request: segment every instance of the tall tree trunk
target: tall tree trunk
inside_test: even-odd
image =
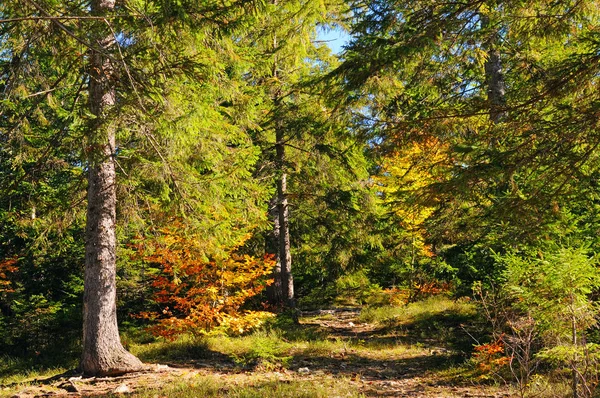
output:
[[[276,153],[277,191],[277,220],[274,220],[274,226],[278,228],[278,240],[277,261],[281,283],[282,303],[286,307],[295,309],[294,288],[294,284],[292,270],[292,264],[289,225],[289,209],[287,197],[287,181],[285,147],[285,131],[280,118],[275,121],[275,131],[276,141],[275,145]],[[277,53],[278,43],[277,36],[274,34],[273,41],[274,60],[272,68],[272,77],[278,82],[278,73],[279,69]],[[279,86],[275,88],[272,98],[276,110],[280,110],[283,106],[281,98],[281,89]],[[273,0],[274,5],[278,5],[278,0]]]
[[[114,67],[105,55],[115,43],[111,33],[105,31],[98,34],[93,42],[98,51],[92,50],[90,56],[90,72],[89,97],[91,113],[97,116],[90,127],[87,150],[89,155],[88,188],[84,298],[83,353],[80,368],[87,375],[116,375],[143,369],[141,361],[125,350],[120,341],[116,313],[116,233],[115,229],[116,217],[116,176],[114,159],[115,147],[115,128],[106,120],[109,109],[115,105],[116,97],[114,86]],[[93,15],[104,15],[114,8],[115,0],[92,0],[91,11]]]
[[[487,89],[488,104],[490,115],[490,120],[494,123],[500,123],[506,116],[506,109],[505,111],[506,101],[505,94],[506,88],[500,52],[498,49],[500,40],[499,32],[495,30],[490,35],[488,40],[483,44],[488,56],[484,66]],[[490,29],[490,22],[489,17],[485,15],[481,17],[481,24],[483,29]]]
[[[287,174],[285,170],[285,151],[283,130],[280,126],[276,126],[276,149],[278,170],[277,191],[277,199],[279,230],[279,260],[281,268],[281,276],[283,288],[282,288],[285,305],[290,308],[295,308],[294,291],[294,286],[292,270],[292,261],[290,248],[289,219],[289,209],[287,197]]]
[[[266,238],[266,253],[274,254],[276,262],[272,272],[273,284],[267,287],[266,292],[268,300],[271,304],[278,305],[283,305],[284,301],[283,286],[281,272],[281,263],[279,253],[279,244],[280,228],[278,206],[278,194],[276,193],[270,201],[269,206],[269,216],[273,223],[273,228]]]

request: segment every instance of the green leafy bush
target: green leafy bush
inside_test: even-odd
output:
[[[511,362],[509,367],[522,395],[526,394],[529,383],[542,361],[565,374],[570,372],[575,396],[592,396],[599,379],[597,348],[585,342],[585,332],[597,324],[598,303],[590,299],[591,294],[600,286],[600,275],[597,268],[598,258],[590,255],[587,247],[560,247],[552,246],[534,255],[515,251],[494,255],[498,265],[504,269],[503,282],[497,291],[483,291],[480,285],[476,290],[483,308],[494,328],[494,338],[500,340]]]

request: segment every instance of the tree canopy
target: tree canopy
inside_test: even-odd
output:
[[[51,351],[56,337],[82,351],[82,372],[98,375],[125,373],[144,366],[121,345],[118,325],[145,328],[170,339],[180,334],[246,333],[271,317],[266,312],[304,309],[335,304],[374,305],[393,296],[410,302],[437,292],[480,299],[483,310],[493,303],[499,312],[490,335],[517,354],[521,348],[500,336],[520,336],[513,324],[535,319],[537,352],[576,370],[579,354],[555,354],[569,344],[578,353],[595,322],[597,286],[599,144],[600,4],[592,0],[467,0],[463,1],[339,0],[248,1],[100,0],[89,1],[5,0],[0,9],[0,343],[19,355]],[[342,53],[334,55],[321,37],[330,29],[348,32]],[[561,324],[561,339],[550,339],[546,320]],[[528,267],[539,271],[539,280],[529,281]],[[582,279],[568,279],[569,272],[581,274]],[[541,309],[528,312],[526,302]]]

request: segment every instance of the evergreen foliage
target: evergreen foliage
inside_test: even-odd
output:
[[[492,368],[499,373],[507,358],[520,355],[526,370],[515,377],[522,387],[536,371],[529,359],[571,371],[574,393],[588,394],[591,384],[597,339],[590,331],[596,323],[598,274],[594,253],[599,250],[599,147],[600,5],[596,0],[500,0],[459,2],[383,0],[204,1],[136,0],[83,2],[48,0],[5,0],[0,6],[0,342],[12,354],[44,356],[59,340],[76,348],[80,333],[85,261],[91,262],[90,220],[97,216],[94,204],[86,209],[87,191],[95,192],[94,176],[103,164],[116,169],[116,211],[118,312],[121,322],[133,327],[150,327],[163,336],[203,332],[218,325],[229,333],[243,333],[259,322],[261,302],[268,299],[275,307],[320,306],[342,302],[355,304],[411,301],[433,293],[472,294],[473,285],[496,329],[490,343],[478,345],[479,358],[499,360]],[[336,57],[321,40],[318,32],[333,28],[350,30],[343,53]]]

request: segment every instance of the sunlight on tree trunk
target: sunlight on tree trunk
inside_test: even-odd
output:
[[[124,349],[120,341],[116,315],[116,176],[114,160],[115,144],[115,127],[105,121],[107,112],[116,103],[116,95],[112,80],[114,68],[109,59],[103,54],[92,50],[90,57],[90,81],[89,90],[91,111],[96,117],[88,133],[88,158],[89,162],[85,270],[83,344],[83,354],[81,362],[81,370],[87,375],[112,375],[141,370],[144,364]],[[114,0],[97,0],[92,2],[91,10],[93,14],[101,15],[112,10],[114,6]],[[100,33],[100,38],[97,42],[101,50],[106,50],[115,45],[113,35]]]
[[[289,218],[289,209],[287,197],[287,174],[284,169],[285,157],[285,149],[283,141],[283,132],[278,128],[277,135],[277,141],[276,145],[278,170],[279,174],[277,183],[279,234],[279,244],[278,257],[281,270],[281,275],[284,304],[290,308],[295,308],[294,293],[294,287],[292,269],[292,261],[290,247]]]
[[[276,193],[269,203],[269,216],[273,223],[272,229],[266,239],[266,253],[270,253],[275,254],[276,265],[274,267],[271,276],[273,279],[273,283],[267,287],[266,292],[269,302],[273,304],[279,304],[283,303],[283,286],[281,274],[281,263],[279,255],[279,239],[280,233],[278,205],[278,196]]]

